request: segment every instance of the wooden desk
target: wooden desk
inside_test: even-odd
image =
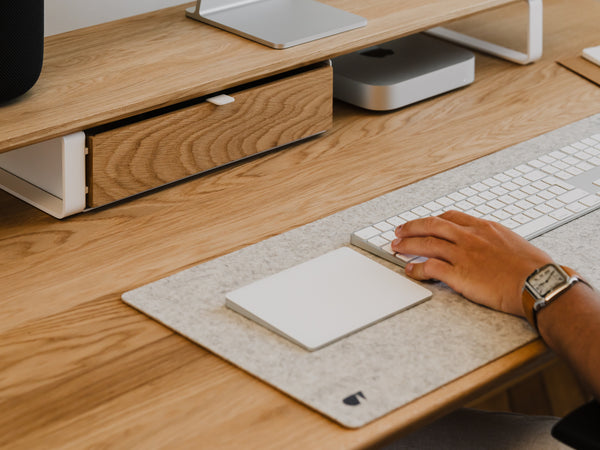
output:
[[[0,411],[0,447],[15,448],[112,446],[116,447],[299,448],[347,448],[368,446],[417,427],[545,363],[549,356],[538,340],[358,430],[346,430],[124,305],[119,299],[122,292],[314,220],[431,175],[588,116],[600,112],[600,89],[553,62],[556,58],[598,43],[600,37],[594,18],[600,15],[598,0],[545,1],[545,53],[542,60],[526,68],[478,54],[476,82],[469,87],[392,113],[371,113],[339,103],[334,104],[334,127],[326,135],[128,202],[58,221],[0,191]],[[40,130],[17,132],[7,139],[4,131],[17,125],[2,122],[2,149],[7,149],[18,141],[31,142]],[[516,5],[489,13],[511,39]],[[289,53],[264,49],[283,59]],[[318,44],[308,49],[319,59]],[[138,111],[144,108],[143,102],[130,107]],[[478,28],[470,21],[464,26]]]

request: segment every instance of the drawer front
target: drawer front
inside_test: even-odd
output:
[[[96,207],[262,152],[326,131],[332,125],[332,68],[324,65],[317,68],[231,94],[235,102],[220,106],[205,102],[104,132],[88,136],[88,207]]]

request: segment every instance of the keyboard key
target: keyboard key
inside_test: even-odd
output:
[[[580,159],[583,160],[588,160],[588,159],[592,158],[593,155],[587,152],[581,151],[577,153],[576,152],[575,156]]]
[[[527,198],[528,201],[534,205],[538,205],[545,202],[545,200],[539,196],[537,195],[532,195]]]
[[[561,208],[554,211],[549,214],[552,218],[559,220],[563,220],[573,215],[573,212],[568,210],[565,208]]]
[[[444,206],[448,206],[453,204],[454,202],[453,200],[445,196],[444,196],[437,199],[436,202]]]
[[[426,205],[423,206],[431,211],[436,211],[442,209],[444,205],[434,201],[424,204]]]
[[[555,197],[557,195],[547,190],[543,190],[545,191],[540,191],[538,194],[538,196],[546,200],[549,200]]]
[[[510,191],[513,191],[519,189],[520,186],[517,184],[511,181],[510,181],[503,184],[502,187]]]
[[[574,176],[582,174],[583,172],[582,170],[576,167],[570,167],[566,169],[567,172]]]
[[[390,242],[396,239],[395,231],[393,229],[382,234],[381,237],[382,237],[388,241],[390,241]]]
[[[488,201],[496,198],[497,196],[497,195],[490,191],[483,191],[478,195]]]
[[[456,202],[463,200],[467,197],[466,196],[458,192],[454,192],[450,194],[449,193],[448,197]]]
[[[385,239],[380,236],[376,236],[368,240],[368,242],[378,247],[380,247],[389,243],[389,241]]]
[[[559,185],[554,185],[549,188],[548,191],[556,195],[561,195],[568,191],[562,187],[558,186]]]
[[[589,207],[595,206],[596,205],[600,203],[600,197],[597,195],[591,195],[589,196],[584,198],[580,200],[581,203]]]
[[[477,194],[478,191],[475,190],[469,187],[462,189],[459,192],[467,197],[470,197]]]
[[[502,173],[495,175],[493,178],[498,181],[502,183],[503,182],[509,181],[511,178],[511,177]]]
[[[404,262],[405,263],[407,263],[414,259],[418,257],[417,255],[412,255],[396,253],[395,252],[394,257]]]
[[[390,223],[395,227],[396,227],[406,223],[406,220],[403,219],[398,216],[394,216],[386,220]]]
[[[520,208],[524,210],[526,210],[531,208],[535,205],[526,200],[519,200],[515,205]]]
[[[510,195],[518,199],[519,200],[521,200],[528,197],[528,195],[524,192],[521,190],[515,190],[510,193]]]
[[[552,199],[545,203],[548,206],[553,209],[558,209],[563,207],[564,205],[565,204],[555,199]]]
[[[488,202],[487,201],[487,205],[495,210],[502,208],[506,205],[505,204],[496,199]]]
[[[560,160],[552,164],[555,168],[562,170],[566,169],[566,168],[570,166],[566,163]]]
[[[543,215],[542,214],[542,213],[534,209],[531,209],[524,212],[525,215],[533,219],[535,219]]]
[[[546,181],[539,180],[535,182],[531,185],[540,190],[548,188],[551,185],[546,182]]]
[[[471,188],[477,190],[475,191],[481,192],[486,191],[488,188],[488,186],[484,185],[485,184],[479,182],[472,185]]]
[[[546,164],[538,159],[534,159],[536,160],[529,161],[528,164],[533,167],[539,169],[540,169],[545,166],[546,166]]]
[[[522,208],[517,207],[516,205],[512,204],[513,205],[508,205],[508,206],[504,208],[504,211],[512,215],[515,215],[522,212]]]
[[[547,164],[550,164],[557,160],[556,159],[548,155],[543,155],[538,158],[538,159],[543,162]]]
[[[514,216],[513,219],[514,220],[520,224],[524,224],[530,221],[531,219],[531,218],[523,214],[518,214]]]
[[[504,174],[512,179],[517,177],[521,175],[517,170],[513,169],[510,169],[506,171],[505,170]]]
[[[587,209],[587,207],[581,203],[577,202],[565,206],[567,207],[565,208],[574,213],[578,213],[586,209]]]
[[[503,187],[501,186],[498,186],[491,188],[490,191],[491,192],[497,196],[501,196],[507,194],[509,191]]]
[[[535,194],[539,192],[539,189],[538,189],[532,185],[528,185],[523,187],[522,186],[521,191],[522,191],[529,195],[531,195]]]
[[[490,187],[498,186],[500,183],[501,182],[493,178],[490,178],[483,180],[482,183]]]
[[[566,146],[566,147],[561,148],[561,151],[567,154],[573,154],[577,152],[578,150],[570,146]]]
[[[524,164],[516,167],[514,168],[518,171],[525,174],[532,171],[533,169],[529,166]]]
[[[419,206],[419,207],[412,209],[411,212],[417,216],[422,217],[428,216],[429,215],[431,211],[426,208],[422,206]]]
[[[502,210],[499,210],[491,214],[499,220],[501,221],[506,219],[510,217],[511,215],[508,213]]]
[[[575,166],[583,171],[587,171],[590,170],[595,167],[594,166],[585,161],[583,161],[577,165]]]
[[[381,232],[375,228],[371,226],[370,226],[356,232],[355,234],[362,239],[366,240],[377,235]]]
[[[510,229],[514,229],[518,227],[519,225],[519,223],[509,218],[510,219],[506,219],[501,222],[500,223],[504,226]]]
[[[556,223],[558,221],[550,216],[544,215],[525,224],[518,226],[512,230],[523,237],[527,237],[533,235],[546,228]]]
[[[568,204],[575,201],[587,196],[589,194],[585,191],[580,189],[574,189],[572,190],[567,192],[557,197],[557,200]]]
[[[534,170],[524,175],[524,178],[532,182],[534,182],[543,178],[547,175],[546,174],[538,170]]]
[[[580,161],[579,159],[572,156],[568,156],[562,161],[565,163],[569,165],[575,165],[579,163]]]
[[[552,165],[548,165],[540,169],[546,173],[550,174],[554,174],[560,170]]]
[[[414,220],[419,218],[419,216],[410,211],[408,211],[406,212],[401,214],[400,217],[403,219],[408,222],[409,221]]]
[[[382,232],[384,232],[393,229],[394,229],[394,225],[386,221],[381,221],[373,226]]]

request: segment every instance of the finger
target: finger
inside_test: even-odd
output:
[[[402,239],[410,237],[425,236],[432,236],[454,242],[459,234],[461,226],[441,216],[434,216],[414,220],[406,223],[396,229],[395,233],[398,238]]]
[[[476,225],[483,221],[483,220],[463,212],[455,210],[450,210],[443,213],[438,217],[440,217],[458,225],[464,226],[468,227]]]
[[[398,253],[424,256],[430,258],[436,258],[451,262],[451,259],[456,252],[456,245],[446,240],[430,236],[423,237],[418,237],[400,238],[393,241],[391,245],[392,249]]]
[[[444,281],[448,279],[451,275],[452,270],[452,266],[448,263],[444,261],[436,259],[430,259],[422,263],[410,263],[406,265],[405,272],[408,276],[419,281],[432,280],[432,279]]]

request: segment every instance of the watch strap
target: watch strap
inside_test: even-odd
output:
[[[537,320],[536,313],[534,306],[537,300],[525,287],[522,294],[522,299],[523,309],[527,320],[537,331]],[[569,277],[571,281],[571,286],[577,282],[582,282],[587,285],[591,287],[591,285],[584,280],[579,274],[572,269],[566,266],[561,265],[561,267]],[[553,301],[557,298],[563,293],[567,291],[570,287],[563,291],[558,295],[551,300]]]

